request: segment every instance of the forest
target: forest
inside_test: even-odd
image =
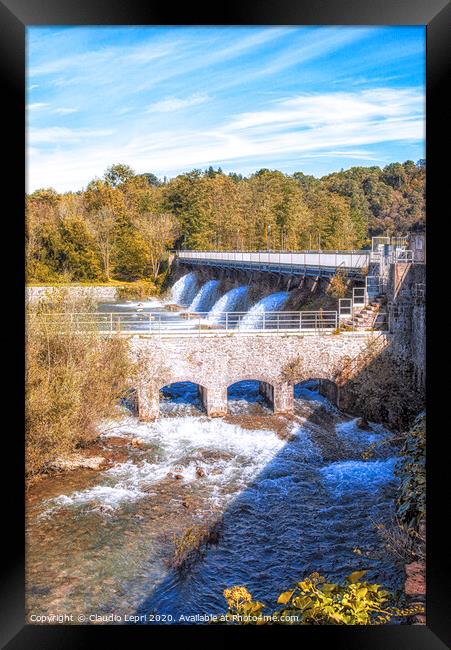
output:
[[[400,235],[425,229],[425,160],[389,164],[384,167],[354,167],[319,178],[299,172],[288,175],[276,170],[262,169],[247,177],[234,173],[225,174],[221,169],[194,170],[171,179],[159,179],[153,173],[137,174],[127,165],[115,164],[108,168],[103,177],[94,179],[82,191],[59,193],[50,188],[37,190],[26,196],[26,270],[28,283],[97,282],[149,280],[158,284],[164,272],[168,251],[175,248],[210,250],[248,250],[355,249],[368,246],[375,235]]]

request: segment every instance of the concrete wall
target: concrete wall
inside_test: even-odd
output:
[[[107,302],[117,300],[117,295],[118,287],[112,286],[63,286],[59,287],[45,286],[25,287],[25,296],[26,302],[37,302],[42,299],[51,297],[53,293],[61,291],[67,292],[69,299],[89,298],[98,302]]]
[[[190,381],[200,385],[202,397],[208,416],[219,416],[227,413],[227,387],[240,380],[257,380],[270,386],[261,386],[272,403],[275,413],[290,413],[293,408],[293,378],[288,382],[284,373],[288,364],[299,359],[296,382],[314,378],[320,378],[339,382],[346,363],[361,353],[374,335],[370,333],[343,333],[339,335],[280,336],[267,334],[249,335],[232,335],[207,338],[156,338],[133,336],[129,340],[132,357],[140,361],[142,370],[137,388],[140,419],[153,419],[159,415],[159,389],[168,384],[181,381]]]

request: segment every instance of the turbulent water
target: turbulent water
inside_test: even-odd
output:
[[[27,605],[29,613],[160,613],[168,617],[165,622],[178,622],[180,614],[221,613],[225,608],[222,590],[232,585],[246,585],[254,597],[274,607],[277,594],[313,570],[338,580],[356,569],[369,568],[368,577],[393,589],[400,587],[403,569],[384,547],[374,526],[391,515],[395,485],[396,450],[388,443],[379,447],[373,460],[362,460],[362,454],[371,442],[389,440],[389,433],[377,424],[365,431],[316,393],[314,382],[297,389],[296,414],[292,417],[272,416],[254,382],[241,382],[229,388],[229,418],[211,420],[204,415],[196,388],[190,383],[174,385],[162,395],[162,418],[152,423],[141,423],[129,414],[104,426],[102,436],[104,448],[114,454],[114,464],[100,472],[79,471],[39,482],[31,492],[28,506]],[[221,520],[219,539],[183,575],[168,566],[173,550],[173,538],[194,525],[213,520]],[[133,438],[141,441],[138,447],[130,445]]]
[[[204,284],[195,296],[188,308],[189,312],[208,312],[215,302],[217,298],[219,282],[218,280],[210,280]]]
[[[247,302],[248,286],[242,286],[232,289],[226,293],[218,300],[215,303],[208,313],[208,320],[213,323],[218,324],[224,322],[225,319],[224,312],[233,312],[246,311],[247,307]]]
[[[171,301],[176,304],[182,306],[188,306],[194,298],[197,292],[198,286],[197,276],[193,271],[183,276],[173,284],[171,291]]]
[[[288,299],[289,293],[287,292],[276,292],[265,297],[255,304],[244,317],[240,324],[240,329],[256,329],[262,327],[264,313],[269,312],[278,311],[282,309]]]

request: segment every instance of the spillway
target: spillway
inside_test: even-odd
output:
[[[243,318],[239,326],[240,329],[257,329],[262,327],[263,321],[263,316],[265,312],[281,311],[287,300],[290,293],[287,292],[276,292],[265,297],[255,304]]]

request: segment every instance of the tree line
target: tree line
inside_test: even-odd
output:
[[[146,279],[159,281],[169,250],[175,248],[234,250],[354,249],[366,246],[373,235],[400,235],[425,229],[425,160],[389,164],[385,167],[355,167],[319,178],[298,172],[288,175],[276,170],[262,169],[247,177],[233,173],[226,174],[220,169],[195,170],[161,181],[153,173],[137,174],[127,165],[119,164],[109,167],[102,178],[93,179],[83,191],[59,193],[52,189],[39,189],[26,196],[26,246],[27,278],[30,282],[135,280]]]

